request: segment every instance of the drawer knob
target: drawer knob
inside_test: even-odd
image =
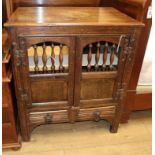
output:
[[[94,113],[94,120],[97,122],[101,120],[101,112],[97,111],[95,112]]]
[[[46,124],[48,124],[52,123],[52,115],[48,114],[46,114],[44,118]]]

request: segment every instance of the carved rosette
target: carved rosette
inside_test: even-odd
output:
[[[28,101],[29,100],[27,91],[29,90],[26,89],[18,88],[19,93],[20,91],[21,100],[24,101]]]
[[[13,51],[13,55],[15,63],[17,67],[21,66],[20,53],[19,49],[17,49],[17,43],[15,42],[12,43]]]
[[[15,61],[15,63],[17,67],[21,67],[26,65],[25,61],[26,53],[24,51],[25,46],[25,42],[24,38],[20,39],[19,42],[20,48],[17,47],[17,43],[15,42],[12,43],[13,49],[13,54]]]
[[[25,69],[27,66],[27,62],[26,57],[27,59],[27,53],[25,52],[26,46],[25,42],[25,38],[19,38],[19,44],[15,42],[12,43],[13,49],[13,53],[14,63],[18,68],[19,69],[15,71],[19,73],[16,73],[16,74],[18,77],[20,85],[17,86],[18,94],[20,97],[20,101],[21,99],[22,103],[26,103],[25,106],[28,106],[29,104],[29,90],[27,85],[27,81],[25,80],[28,80],[23,78],[27,77],[23,75],[25,74]]]
[[[127,60],[128,58],[129,63],[133,63],[132,62],[134,58],[135,42],[135,38],[131,38],[130,41],[128,55]]]
[[[118,82],[116,94],[115,93],[114,99],[115,101],[119,101],[123,100],[123,98],[125,91],[127,88],[128,77],[126,77],[131,71],[133,63],[133,61],[135,53],[134,54],[135,50],[135,39],[134,35],[132,36],[124,36],[123,48],[122,63],[124,63],[126,67],[126,63],[128,67],[127,69],[125,66],[125,73],[123,73],[121,82]]]
[[[128,61],[132,61],[129,59],[133,59],[133,47],[130,45],[133,45],[133,41],[131,44],[131,37],[128,35],[123,35],[122,37],[121,35],[120,44],[123,43],[123,47],[121,61],[122,64],[121,65],[125,67],[126,63],[128,63]],[[124,77],[124,72],[122,72],[121,78],[117,80],[119,81],[117,85],[117,88],[114,98],[115,101],[122,101],[124,96],[125,91],[127,87],[127,85],[126,81],[123,81]]]
[[[19,42],[20,48],[21,49],[20,52],[20,59],[22,62],[22,66],[26,66],[26,61],[27,53],[25,52],[26,48],[26,43],[25,38],[19,38]]]
[[[135,42],[135,40],[134,36],[126,36],[124,40],[124,52],[126,55],[127,62],[128,60],[131,64],[134,57]]]

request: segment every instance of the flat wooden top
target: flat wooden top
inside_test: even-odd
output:
[[[143,24],[122,13],[119,11],[111,7],[19,7],[13,14],[5,25],[6,26],[74,26],[81,26],[79,25],[86,26],[143,26]]]

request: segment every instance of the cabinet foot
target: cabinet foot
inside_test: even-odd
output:
[[[113,125],[110,125],[110,132],[113,133],[117,133],[118,129],[118,127]]]
[[[17,151],[21,149],[21,147],[16,147],[12,148],[13,151]]]
[[[31,135],[26,136],[28,135],[25,136],[24,134],[22,137],[22,140],[25,142],[29,142],[30,141],[30,137]]]

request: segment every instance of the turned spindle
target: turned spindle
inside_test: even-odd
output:
[[[87,68],[89,72],[91,70],[91,66],[92,54],[92,49],[93,45],[91,44],[89,44],[89,50],[87,60],[88,58],[88,63]]]
[[[105,47],[103,53],[103,61],[102,70],[105,71],[106,69],[107,56],[108,52],[108,46],[109,46],[107,42],[106,41]]]
[[[64,69],[63,64],[63,55],[62,48],[63,50],[63,45],[61,43],[60,47],[59,60],[59,71],[62,72],[63,72]]]
[[[37,46],[35,45],[33,46],[34,50],[34,61],[35,67],[34,68],[35,72],[38,72],[39,70],[38,63],[38,59]]]
[[[100,55],[100,43],[98,43],[97,46],[97,51],[95,57],[95,62],[96,60],[95,67],[96,72],[99,68],[99,64],[98,66]]]
[[[51,64],[52,62],[51,67],[51,71],[54,72],[55,70],[55,57],[54,48],[54,44],[52,44],[51,47]]]
[[[114,43],[111,49],[110,62],[110,70],[113,70],[114,68],[113,64],[114,62],[115,53],[116,47]]]
[[[43,47],[42,61],[43,63],[43,71],[46,72],[48,70],[46,64],[47,64],[47,60],[46,49],[46,44],[44,43],[42,47]]]

